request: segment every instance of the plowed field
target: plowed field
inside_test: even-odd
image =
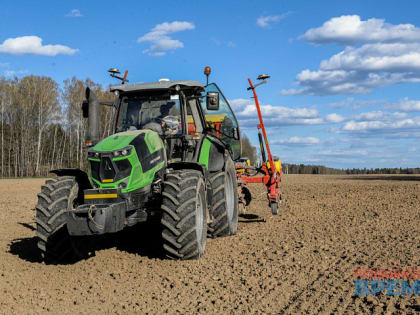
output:
[[[94,257],[68,265],[46,265],[42,263],[36,245],[34,217],[34,207],[43,179],[0,180],[0,310],[2,314],[21,313],[88,314],[177,313],[315,313],[414,313],[420,310],[420,296],[413,294],[402,296],[389,296],[382,292],[376,296],[368,295],[359,297],[354,295],[354,270],[359,267],[420,266],[420,176],[349,176],[285,175],[282,184],[284,197],[279,216],[272,216],[260,186],[250,186],[255,199],[240,220],[238,235],[232,237],[208,240],[205,257],[195,261],[173,261],[160,258],[155,248],[158,237],[148,226],[141,225],[103,240]]]

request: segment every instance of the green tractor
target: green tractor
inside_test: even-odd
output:
[[[86,100],[82,104],[83,116],[89,120],[86,141],[88,148],[89,174],[79,169],[62,169],[50,171],[58,176],[46,181],[38,195],[35,220],[37,227],[38,246],[45,262],[56,263],[88,257],[90,250],[88,243],[100,235],[114,233],[141,222],[157,221],[161,232],[161,247],[166,256],[173,259],[196,259],[204,255],[207,236],[218,237],[236,234],[238,225],[238,193],[234,161],[240,158],[240,134],[237,120],[228,102],[215,83],[204,85],[196,81],[170,81],[166,79],[151,83],[123,84],[113,86],[109,89],[116,95],[115,101],[111,103],[100,102],[91,90],[86,89]],[[99,139],[99,114],[101,105],[115,106],[114,125],[114,134],[104,139]],[[220,118],[216,126],[214,117]]]

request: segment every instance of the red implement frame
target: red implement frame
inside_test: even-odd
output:
[[[257,128],[262,131],[264,143],[260,143],[261,147],[263,162],[262,169],[265,175],[261,176],[247,176],[247,173],[240,174],[238,177],[238,183],[242,185],[246,185],[248,183],[262,183],[266,185],[267,189],[267,195],[270,205],[273,211],[273,206],[278,207],[281,199],[281,193],[279,189],[279,185],[281,180],[281,170],[278,172],[274,163],[267,137],[259,103],[257,95],[255,89],[258,85],[265,83],[267,81],[264,81],[254,86],[250,78],[248,80],[250,87],[247,89],[252,90],[258,115],[259,121]],[[263,152],[264,150],[264,145],[268,156],[268,160],[269,166],[268,166]]]

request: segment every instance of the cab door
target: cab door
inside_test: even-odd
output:
[[[240,135],[238,123],[236,118],[227,100],[221,91],[215,83],[211,83],[205,87],[205,91],[203,93],[204,98],[201,98],[201,107],[203,112],[208,133],[217,138],[224,144],[230,153],[233,160],[239,159],[241,155],[241,148]],[[207,110],[206,104],[207,100],[206,99],[207,92],[219,92],[219,110]]]

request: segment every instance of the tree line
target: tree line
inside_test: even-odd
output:
[[[346,174],[344,170],[339,169],[331,168],[321,165],[315,165],[295,164],[283,163],[282,168],[283,173],[290,174],[316,174],[333,175],[337,175]]]
[[[378,168],[372,169],[363,168],[341,169],[331,168],[320,165],[291,164],[287,163],[283,163],[283,173],[294,174],[314,174],[337,175],[357,175],[380,174],[420,174],[420,168]]]
[[[1,129],[0,142],[1,146],[0,157],[0,177],[7,177],[46,176],[51,169],[66,167],[86,168],[87,159],[84,140],[87,123],[82,117],[81,106],[84,96],[86,87],[90,87],[98,96],[102,100],[109,101],[113,100],[113,95],[105,90],[98,84],[88,79],[84,81],[74,78],[66,80],[61,88],[52,78],[32,75],[21,78],[7,79],[0,78],[0,119]],[[101,133],[104,137],[110,134],[112,127],[113,108],[101,106]]]

